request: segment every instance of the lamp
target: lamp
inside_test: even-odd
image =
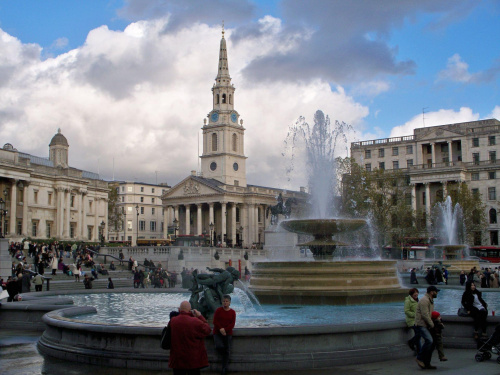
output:
[[[104,245],[105,238],[104,233],[105,225],[106,225],[104,221],[103,220],[100,224],[100,228],[101,232],[100,235],[100,239],[101,245]]]
[[[173,221],[174,227],[174,237],[177,237],[177,232],[179,229],[178,223],[179,225],[179,220],[176,218],[175,217]]]
[[[138,246],[138,231],[139,227],[138,223],[139,215],[139,207],[137,204],[135,208],[136,210],[136,246]]]
[[[213,231],[215,226],[214,225],[212,221],[209,225],[210,231],[210,247],[214,246],[213,245]]]
[[[9,212],[5,209],[6,205],[6,203],[1,197],[0,199],[0,238],[4,238],[3,230],[4,224],[4,218],[7,214]]]

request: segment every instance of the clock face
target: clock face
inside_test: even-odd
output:
[[[216,170],[217,166],[216,162],[213,162],[210,164],[210,168],[213,172],[214,171]]]
[[[237,117],[236,113],[232,113],[231,116],[231,121],[234,123],[238,122],[237,121]]]
[[[233,167],[234,171],[238,171],[239,166],[238,165],[236,162],[233,164]]]
[[[219,114],[217,112],[213,112],[211,116],[211,121],[213,122],[217,122],[219,118]]]

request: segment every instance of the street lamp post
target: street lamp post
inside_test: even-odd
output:
[[[243,232],[244,228],[241,226],[239,227],[240,237],[240,245],[242,249],[243,247]]]
[[[174,227],[174,237],[177,238],[177,232],[179,229],[179,220],[176,218],[175,217],[173,221]]]
[[[209,224],[210,232],[210,247],[214,246],[213,245],[213,236],[214,224],[212,222]]]
[[[101,232],[100,236],[100,240],[101,246],[103,246],[105,241],[104,231],[105,227],[105,225],[106,225],[104,221],[102,221],[100,225]]]
[[[135,208],[136,210],[136,246],[138,246],[138,235],[139,227],[138,223],[139,219],[139,207],[137,204]]]
[[[0,199],[0,238],[4,238],[4,232],[3,234],[4,224],[4,219],[6,216],[8,212],[9,211],[5,209],[6,205],[6,203],[1,197]]]

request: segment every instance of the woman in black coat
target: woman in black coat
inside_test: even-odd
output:
[[[462,304],[463,306],[474,320],[474,338],[477,339],[479,334],[479,330],[481,331],[483,336],[487,336],[486,330],[487,326],[486,320],[488,315],[487,304],[482,298],[482,293],[477,290],[474,282],[468,281],[466,284],[466,289],[462,297]]]

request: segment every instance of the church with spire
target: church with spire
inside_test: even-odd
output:
[[[212,89],[212,108],[203,122],[202,132],[203,136],[203,149],[201,158],[201,171],[191,170],[191,174],[163,195],[162,199],[165,216],[164,237],[168,231],[183,236],[209,236],[211,243],[215,245],[249,247],[258,246],[264,243],[264,231],[270,222],[270,217],[266,217],[267,208],[276,204],[276,198],[281,192],[286,198],[293,197],[303,202],[306,196],[304,192],[285,191],[275,188],[247,184],[246,172],[245,139],[245,129],[240,115],[236,109],[235,87],[230,78],[227,46],[223,28],[220,46],[217,73]]]

